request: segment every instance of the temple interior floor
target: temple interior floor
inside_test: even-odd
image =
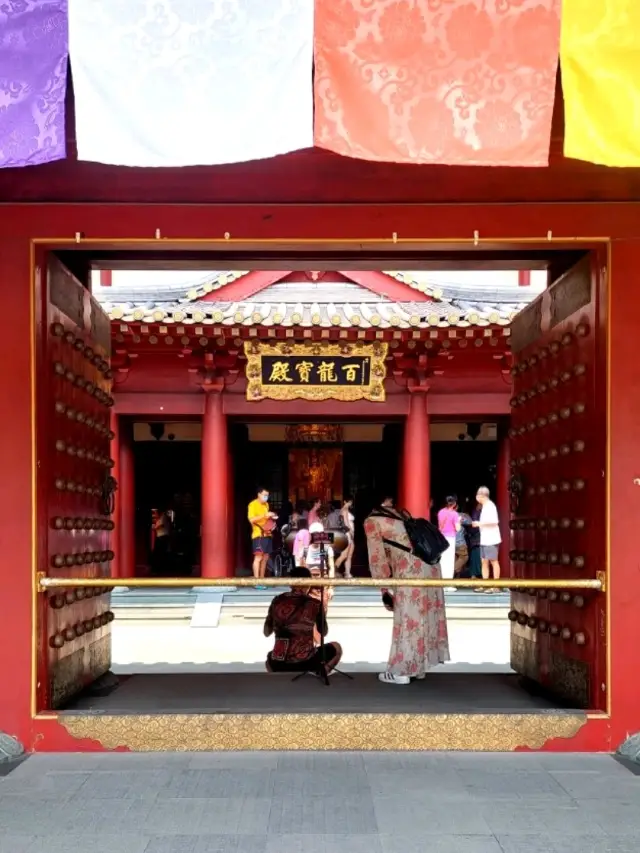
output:
[[[332,676],[328,687],[315,677],[305,676],[294,683],[288,674],[269,675],[265,672],[184,674],[141,674],[121,677],[120,686],[107,696],[81,696],[67,706],[68,711],[84,711],[101,714],[136,713],[233,713],[237,714],[286,713],[525,713],[564,709],[546,698],[529,692],[523,688],[517,676],[504,672],[482,673],[449,672],[445,670],[428,675],[425,680],[405,686],[386,685],[379,682],[374,672],[360,672],[351,680],[337,673]]]
[[[327,639],[339,641],[344,648],[343,670],[356,676],[353,681],[334,675],[328,688],[309,675],[294,683],[289,675],[267,675],[263,662],[274,641],[263,636],[262,625],[275,591],[244,590],[225,594],[188,595],[167,589],[159,595],[135,590],[113,598],[116,617],[112,631],[112,671],[121,679],[120,686],[107,697],[81,696],[66,709],[96,713],[267,713],[431,713],[536,712],[558,708],[546,698],[526,692],[510,668],[508,596],[479,596],[469,593],[446,595],[451,662],[433,670],[424,681],[405,686],[383,685],[377,679],[377,673],[385,669],[392,626],[391,616],[381,607],[377,590],[338,590],[329,610],[330,631]]]

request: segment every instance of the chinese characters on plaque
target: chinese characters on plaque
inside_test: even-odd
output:
[[[327,399],[350,400],[366,399],[380,401],[385,399],[384,387],[386,344],[266,344],[250,342],[245,345],[245,353],[247,357],[247,399],[256,401],[263,398],[320,400]]]
[[[262,356],[262,385],[283,385],[287,384],[337,386],[347,385],[364,386],[369,384],[371,368],[369,357],[328,357],[303,355],[305,356]]]

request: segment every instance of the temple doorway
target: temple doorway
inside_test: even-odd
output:
[[[345,420],[328,421],[323,401],[263,395],[262,374],[247,358],[244,386],[233,392],[241,352],[257,360],[265,343],[256,335],[241,339],[242,315],[227,332],[211,314],[212,338],[193,309],[194,332],[179,339],[164,327],[163,359],[184,337],[192,346],[189,352],[175,353],[174,376],[186,355],[184,374],[197,376],[198,400],[194,422],[209,425],[211,472],[226,471],[201,498],[234,503],[235,571],[249,573],[247,507],[259,487],[269,489],[270,503],[283,521],[295,501],[355,499],[357,528],[381,494],[407,495],[407,479],[419,494],[417,514],[428,511],[430,482],[433,503],[452,491],[465,498],[481,483],[492,487],[499,474],[493,418],[514,419],[509,430],[513,451],[506,525],[511,524],[510,580],[519,586],[505,602],[492,595],[482,599],[480,622],[498,621],[488,611],[502,609],[496,630],[505,635],[511,658],[500,672],[466,670],[460,674],[446,664],[436,690],[428,683],[394,694],[369,675],[387,664],[359,623],[348,637],[354,671],[360,674],[352,692],[350,682],[337,682],[344,693],[344,710],[355,714],[375,707],[382,713],[420,708],[425,714],[442,710],[475,713],[486,707],[512,713],[573,708],[602,710],[606,705],[600,687],[606,677],[606,647],[600,639],[606,616],[602,586],[574,586],[585,593],[573,594],[558,585],[566,580],[602,582],[591,574],[606,562],[602,471],[606,470],[602,367],[598,286],[589,266],[596,258],[586,255],[527,314],[512,318],[514,364],[505,351],[506,328],[488,318],[482,322],[444,320],[422,307],[407,328],[390,329],[384,346],[377,343],[382,318],[371,324],[368,345],[385,359],[377,381],[388,376],[389,398],[383,411],[370,399],[347,421],[347,406],[336,407]],[[219,628],[224,606],[231,622],[238,589],[226,590],[218,603],[204,593],[193,591],[183,629],[205,660],[194,661],[194,678],[182,689],[163,678],[184,671],[185,651],[173,670],[163,645],[161,671],[132,670],[107,701],[95,696],[40,705],[93,711],[140,712],[149,706],[187,713],[205,705],[208,712],[282,713],[283,709],[327,711],[334,693],[319,703],[313,687],[296,688],[265,675],[263,623],[269,596],[257,586],[240,617],[250,630],[234,647]],[[490,385],[477,395],[478,374],[464,381],[445,375],[448,363],[477,366],[480,355],[493,371]],[[52,601],[50,646],[59,672],[58,649],[72,642],[69,610],[59,616]],[[355,584],[332,602],[331,620],[347,634],[349,596],[361,594]],[[191,466],[195,482],[207,474],[202,450],[171,464],[174,471]],[[60,573],[85,556],[62,551],[48,555]],[[147,461],[149,491],[161,489],[156,462]],[[456,595],[445,603],[451,625],[465,599]],[[475,655],[484,649],[476,624],[466,648]],[[367,573],[362,537],[352,573]],[[181,401],[177,391],[165,391],[159,398],[146,391],[153,403]],[[57,324],[50,323],[53,358],[62,345]],[[377,596],[369,621],[389,619]],[[144,358],[156,359],[158,335],[152,334]],[[239,659],[260,668],[247,673],[231,671]],[[74,483],[54,481],[56,491],[76,493]],[[283,359],[288,358],[287,328],[278,344]],[[543,698],[522,690],[539,684],[546,692]],[[456,423],[453,416],[465,417],[472,410],[478,421]],[[155,650],[162,647],[147,632],[143,642]],[[356,316],[350,334],[360,336],[361,315]],[[226,562],[226,542],[214,556]],[[66,506],[55,517],[64,528]],[[324,329],[319,327],[317,347],[322,349]],[[55,360],[51,376],[62,377]],[[504,399],[510,384],[515,396]],[[128,361],[115,369],[129,371]],[[445,699],[433,701],[440,689]]]
[[[402,505],[399,477],[403,427],[401,423],[302,423],[294,424],[269,423],[231,424],[230,431],[234,469],[234,533],[237,574],[247,574],[251,560],[247,536],[246,507],[259,487],[269,488],[271,504],[279,514],[280,525],[286,523],[294,509],[306,510],[317,498],[326,514],[339,507],[346,496],[353,497],[356,517],[355,576],[368,575],[366,545],[362,533],[362,522],[382,495],[387,493]],[[135,495],[135,563],[137,576],[151,576],[152,531],[153,513],[158,510],[168,512],[180,534],[173,552],[175,576],[199,576],[200,568],[201,485],[202,427],[199,419],[165,421],[132,419]],[[430,427],[430,488],[433,520],[448,495],[456,495],[461,511],[471,512],[477,487],[485,485],[496,495],[498,452],[498,422],[477,419],[470,422],[434,421]]]
[[[397,495],[402,425],[397,423],[380,424],[361,421],[346,423],[264,423],[232,424],[231,429],[234,468],[236,565],[239,574],[248,574],[251,561],[246,509],[260,487],[269,490],[270,504],[279,515],[279,527],[285,524],[294,510],[308,510],[315,500],[320,500],[323,512],[328,515],[333,509],[339,509],[346,496],[353,498],[356,521],[356,547],[352,569],[355,576],[368,576],[368,564],[363,529],[363,521],[384,494]]]
[[[201,427],[197,419],[167,422],[156,419],[147,421],[132,419],[128,425],[131,429],[134,470],[135,504],[135,559],[136,575],[143,577],[153,575],[154,519],[158,513],[166,513],[170,519],[171,529],[170,572],[177,577],[198,576],[200,571],[201,479]]]
[[[432,498],[432,517],[445,503],[448,496],[456,496],[459,510],[470,514],[475,507],[475,496],[479,486],[486,486],[501,504],[505,498],[497,493],[498,443],[498,424],[494,421],[475,420],[470,422],[437,422],[432,424],[430,432],[431,448],[431,476],[430,491]],[[501,510],[508,515],[508,506],[500,506]]]

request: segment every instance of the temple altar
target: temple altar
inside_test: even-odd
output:
[[[294,505],[301,501],[309,501],[313,499],[318,499],[327,504],[332,501],[342,499],[343,477],[343,452],[341,448],[317,448],[294,448],[289,451],[288,461],[289,467],[289,499]]]

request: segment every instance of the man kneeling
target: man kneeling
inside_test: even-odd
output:
[[[337,643],[327,643],[324,647],[320,647],[320,636],[327,636],[328,626],[319,590],[293,587],[289,592],[276,596],[271,603],[264,627],[265,637],[275,635],[274,649],[267,656],[266,667],[268,672],[311,672],[321,676],[325,670],[329,674],[338,664],[342,655],[342,647]],[[311,578],[308,568],[295,567],[290,576],[294,578]],[[329,598],[325,592],[325,602]]]

